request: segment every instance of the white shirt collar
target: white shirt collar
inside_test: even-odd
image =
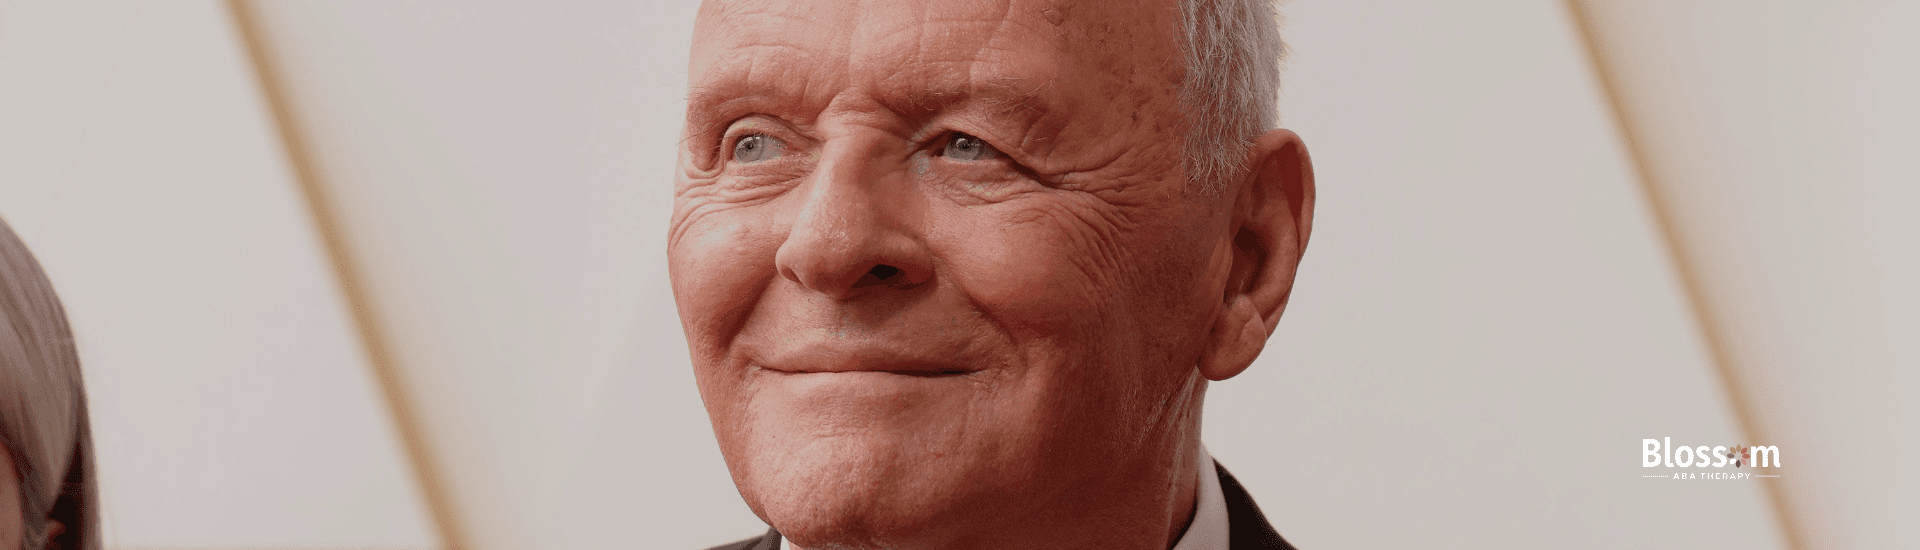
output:
[[[1229,527],[1225,498],[1213,460],[1202,445],[1195,507],[1192,521],[1171,550],[1229,550]]]

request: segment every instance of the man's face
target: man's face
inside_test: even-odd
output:
[[[1192,368],[1221,299],[1231,253],[1221,201],[1187,191],[1180,160],[1183,127],[1176,99],[1182,73],[1171,2],[1099,1],[806,2],[749,0],[707,3],[699,14],[690,72],[692,86],[669,248],[674,288],[702,394],[735,482],[754,511],[796,542],[950,543],[975,533],[1069,513],[1109,476],[1151,460],[1164,470],[1168,442],[1186,436],[1204,383]]]

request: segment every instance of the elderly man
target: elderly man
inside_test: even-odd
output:
[[[700,8],[690,66],[691,89],[669,245],[673,284],[703,398],[734,481],[749,507],[772,528],[766,535],[722,548],[792,548],[1167,549],[1287,548],[1237,482],[1204,451],[1199,433],[1207,383],[1233,377],[1252,363],[1282,315],[1309,233],[1314,192],[1310,164],[1299,137],[1274,127],[1280,45],[1271,8],[1259,0],[1005,0],[895,1],[715,0]]]

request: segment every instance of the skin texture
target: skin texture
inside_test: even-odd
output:
[[[1165,1],[748,2],[706,2],[699,13],[690,71],[692,85],[669,242],[670,269],[701,392],[735,483],[754,512],[801,548],[1167,548],[1191,520],[1197,472],[1201,407],[1207,381],[1229,378],[1249,366],[1278,322],[1309,232],[1312,200],[1311,168],[1298,137],[1280,129],[1260,136],[1248,152],[1250,172],[1218,194],[1190,193],[1180,160],[1185,124],[1176,99],[1181,76],[1176,7]]]

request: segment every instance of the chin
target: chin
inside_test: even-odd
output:
[[[1033,424],[1029,418],[1011,415],[991,386],[963,376],[929,377],[880,373],[788,374],[756,372],[744,383],[716,384],[709,411],[736,487],[753,512],[799,546],[812,550],[832,548],[934,548],[954,546],[954,537],[966,536],[956,518],[969,518],[966,524],[981,525],[979,502],[1007,502],[1002,496],[1020,493],[1020,479],[1035,479],[1028,471],[1036,466],[1022,450],[1036,447],[1025,429],[1008,432],[1007,427]]]
[[[900,456],[890,449],[848,441],[832,440],[750,458],[751,465],[736,480],[743,497],[756,514],[795,544],[808,550],[927,547],[930,526],[935,526],[957,496],[955,488],[936,478],[937,472],[905,471],[889,457]]]
[[[980,519],[974,503],[1005,500],[986,498],[1006,487],[983,472],[1008,472],[1006,468],[987,468],[960,457],[975,456],[963,451],[964,442],[935,437],[892,437],[883,431],[808,437],[789,432],[747,445],[743,456],[727,452],[738,489],[753,511],[797,546],[811,550],[885,548],[937,548],[966,533],[945,532],[958,527],[957,517]]]

